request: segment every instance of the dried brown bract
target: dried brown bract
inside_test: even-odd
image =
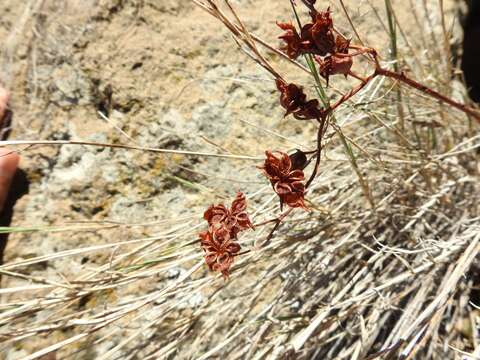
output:
[[[312,23],[308,23],[303,26],[301,32],[301,39],[309,43],[309,53],[323,56],[334,53],[336,43],[333,28],[333,21],[329,7],[326,11],[316,12],[311,12],[312,19]]]
[[[324,11],[317,12],[313,7],[314,2],[304,1],[311,10],[310,14],[312,18],[312,22],[304,25],[299,34],[296,29],[292,24],[280,23],[277,25],[286,31],[280,38],[286,43],[281,49],[291,58],[295,58],[302,54],[310,54],[315,55],[315,59],[319,64],[319,72],[328,82],[330,75],[342,74],[346,76],[350,73],[353,62],[353,57],[348,55],[351,40],[346,38],[339,34],[335,34],[330,8]],[[293,88],[290,93],[294,94]]]
[[[249,228],[254,228],[246,211],[247,206],[245,194],[238,192],[229,209],[224,204],[212,205],[204,212],[204,218],[208,223],[209,227],[208,231],[200,233],[201,245],[205,253],[205,261],[211,270],[220,272],[227,278],[229,274],[229,269],[233,262],[235,255],[239,252],[241,248],[237,241],[237,237],[238,233]]]
[[[292,83],[290,84],[285,83],[283,80],[277,79],[276,82],[277,88],[280,92],[280,103],[286,110],[285,116],[292,114],[296,119],[300,120],[319,119],[323,117],[323,113],[320,107],[317,99],[307,100],[307,95],[303,92],[303,88]]]
[[[279,37],[286,43],[281,49],[291,58],[294,59],[300,55],[308,53],[323,56],[335,53],[336,49],[336,37],[333,30],[333,21],[331,17],[330,8],[325,11],[319,12],[311,10],[312,22],[304,25],[299,33],[293,25],[288,23],[276,23],[285,33]],[[314,7],[312,2],[309,6]]]
[[[345,39],[342,35],[337,35],[335,42],[335,51],[333,54],[326,57],[322,59],[320,56],[315,56],[315,59],[319,65],[319,71],[320,75],[326,79],[328,86],[329,80],[330,75],[342,74],[346,77],[350,74],[351,68],[353,64],[353,58],[348,55],[350,44],[351,39]]]
[[[228,278],[229,274],[229,270],[234,261],[234,256],[240,252],[241,248],[239,244],[230,238],[229,232],[224,229],[219,229],[216,231],[208,230],[199,234],[201,241],[201,246],[205,253],[205,262],[211,270],[221,272],[224,277]]]
[[[334,52],[341,54],[348,54],[349,49],[350,45],[351,39],[347,39],[345,38],[341,35],[337,35],[336,38],[335,43],[336,51]]]
[[[315,57],[315,59],[319,65],[319,72],[321,76],[325,78],[328,86],[329,80],[330,75],[343,74],[346,78],[350,72],[353,62],[352,57],[346,56],[344,57],[336,55],[330,55],[323,59],[319,57]]]
[[[281,23],[277,22],[277,26],[278,26],[283,30],[285,30],[285,33],[278,37],[285,42],[284,46],[280,47],[280,51],[281,50],[286,53],[289,57],[293,59],[297,58],[300,54],[304,53],[308,48],[308,43],[303,42],[295,27],[290,23]]]
[[[308,164],[308,160],[306,154],[302,151],[298,149],[296,149],[295,153],[289,155],[289,156],[291,163],[292,169],[297,170],[303,170]]]
[[[291,160],[288,154],[281,152],[276,152],[266,151],[266,160],[261,168],[266,176],[270,181],[274,190],[280,198],[281,205],[285,204],[292,208],[300,207],[301,208],[307,209],[304,203],[304,198],[305,186],[303,182],[305,178],[302,170],[293,168]]]
[[[247,205],[245,196],[242,192],[238,192],[229,209],[224,204],[212,205],[204,212],[204,218],[213,229],[224,228],[228,230],[231,237],[234,238],[239,232],[253,227],[253,226],[246,211]]]

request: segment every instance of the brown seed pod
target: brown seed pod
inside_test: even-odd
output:
[[[294,169],[290,158],[287,153],[266,151],[266,159],[263,165],[259,167],[270,181],[274,190],[277,194],[279,196],[281,205],[285,204],[292,208],[300,207],[301,208],[307,209],[304,203],[304,194],[305,190],[304,179],[305,179],[303,171],[299,169]]]

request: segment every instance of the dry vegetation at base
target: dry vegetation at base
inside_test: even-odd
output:
[[[478,126],[461,113],[409,89],[402,88],[402,104],[396,102],[398,94],[393,83],[380,77],[336,113],[338,124],[351,146],[376,208],[371,207],[335,132],[329,133],[319,176],[307,198],[311,212],[295,211],[266,246],[267,227],[241,235],[241,246],[250,252],[237,259],[229,281],[206,270],[196,236],[205,226],[200,216],[209,204],[229,201],[238,189],[246,193],[254,223],[264,221],[280,211],[274,194],[257,169],[265,149],[314,149],[316,128],[283,116],[271,77],[238,50],[225,28],[189,1],[151,0],[25,1],[5,0],[0,3],[1,79],[12,91],[15,129],[10,139],[35,140],[80,140],[253,157],[254,159],[166,154],[88,146],[21,146],[22,166],[30,182],[29,192],[16,203],[10,236],[1,267],[0,350],[4,359],[39,358],[50,351],[59,359],[191,359],[276,359],[290,355],[297,359],[361,359],[382,349],[391,349],[393,358],[407,352],[420,359],[451,359],[463,352],[478,352],[478,293],[480,237]],[[445,27],[437,1],[396,1],[392,1],[398,23],[399,65],[408,69],[411,76],[460,101],[468,101],[459,76],[451,77],[447,60],[451,30],[459,31],[451,2],[445,2]],[[351,18],[363,40],[381,50],[383,64],[389,65],[389,40],[384,1],[345,1]],[[274,22],[293,19],[287,1],[232,0],[250,30],[276,46],[279,31]],[[266,51],[267,58],[292,81],[302,82],[313,95],[311,79],[278,56]],[[354,36],[339,3],[330,2],[341,31]],[[399,107],[407,127],[398,132]],[[333,78],[331,92],[347,83]]]

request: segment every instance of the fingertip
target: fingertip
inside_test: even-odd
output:
[[[0,148],[0,171],[3,176],[12,176],[18,166],[20,160],[20,156],[16,151],[6,148]]]

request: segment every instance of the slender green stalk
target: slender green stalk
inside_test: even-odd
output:
[[[340,138],[345,150],[345,152],[349,159],[350,163],[358,178],[365,195],[371,206],[374,207],[374,203],[369,190],[368,181],[363,176],[360,170],[354,153],[343,133],[339,128],[335,126],[335,131]],[[306,54],[305,59],[310,70],[314,78],[316,84],[315,88],[320,99],[323,105],[326,109],[330,108],[330,101],[322,85],[320,77],[314,62],[313,56],[310,54]],[[329,113],[327,119],[325,120],[327,123],[324,130],[325,132],[327,130],[329,120],[334,124],[337,122],[333,113]],[[290,1],[294,13],[299,27],[301,30],[302,25],[294,4]]]
[[[351,165],[357,176],[365,196],[372,208],[375,208],[375,204],[372,197],[368,182],[362,174],[357,162],[356,157],[354,152],[340,128],[336,126],[334,128],[339,136],[348,157]]]
[[[385,5],[386,9],[389,32],[390,42],[390,48],[391,58],[394,62],[393,66],[395,72],[399,72],[398,56],[397,37],[396,24],[394,20],[392,5],[390,0],[385,0]],[[403,98],[400,86],[396,86],[396,96],[397,112],[400,119],[400,129],[404,130],[405,126],[404,113],[402,105],[403,103]]]

